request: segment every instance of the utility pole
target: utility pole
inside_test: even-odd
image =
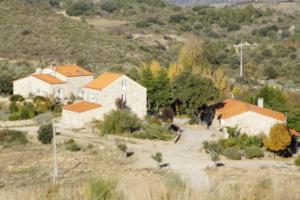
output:
[[[52,139],[53,145],[54,160],[54,164],[53,179],[53,184],[56,184],[57,179],[58,175],[57,159],[56,143],[56,131],[55,122],[56,121],[52,120],[53,132],[53,141]]]
[[[243,77],[243,43],[241,39],[240,48],[240,77]]]

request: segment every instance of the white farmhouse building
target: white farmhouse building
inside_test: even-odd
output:
[[[241,133],[245,133],[249,135],[254,135],[262,133],[268,134],[272,126],[278,123],[286,123],[286,118],[283,113],[264,108],[263,107],[263,99],[259,99],[258,106],[241,101],[234,99],[227,99],[221,103],[222,105],[220,108],[216,109],[214,124],[219,127],[217,128],[224,129],[227,127],[237,127]]]
[[[81,87],[89,82],[93,79],[93,74],[90,72],[76,65],[61,65],[63,66],[52,67],[48,67],[44,69],[37,69],[35,73],[27,77],[17,80],[13,81],[13,93],[21,95],[25,97],[29,97],[31,93],[33,95],[48,96],[52,96],[62,98],[67,98],[73,95],[78,96]]]
[[[84,101],[66,106],[63,109],[62,118],[62,122],[66,127],[71,128],[79,128],[83,127],[85,123],[94,119],[102,119],[104,114],[111,110],[116,109],[116,100],[121,99],[126,102],[126,106],[128,106],[138,117],[143,118],[146,114],[147,110],[146,106],[147,98],[147,90],[142,86],[136,82],[126,76],[126,75],[108,72],[105,72],[97,78],[84,86],[81,91],[79,96],[81,96]],[[80,107],[80,111],[76,108]]]

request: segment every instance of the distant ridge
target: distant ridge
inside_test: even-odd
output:
[[[174,3],[178,5],[192,5],[190,6],[199,5],[209,5],[226,4],[231,5],[238,4],[256,2],[274,3],[284,2],[288,2],[291,0],[166,0],[170,2],[170,3]]]

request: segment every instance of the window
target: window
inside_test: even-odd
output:
[[[122,90],[126,90],[126,84],[127,86],[126,80],[122,80],[121,85],[122,83]]]

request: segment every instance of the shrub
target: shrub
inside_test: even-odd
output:
[[[222,147],[219,142],[212,141],[208,142],[210,141],[204,141],[203,144],[203,148],[205,149],[206,153],[216,152],[219,153],[222,151]]]
[[[21,102],[25,100],[23,96],[19,95],[13,95],[10,97],[10,101],[13,102],[21,101],[19,102]]]
[[[111,13],[118,9],[118,4],[116,2],[110,1],[108,1],[101,4],[101,9],[109,13]]]
[[[165,108],[162,110],[161,119],[163,122],[172,122],[175,115],[173,110],[171,109],[173,108]]]
[[[136,23],[136,27],[139,28],[143,28],[148,27],[151,25],[146,21],[140,21]]]
[[[117,147],[121,152],[126,153],[128,148],[126,144],[124,143],[119,143],[121,144],[117,144]]]
[[[141,127],[141,122],[135,114],[126,109],[122,109],[124,110],[113,110],[107,114],[104,115],[104,119],[100,124],[100,128],[102,132],[102,134],[106,135],[107,134],[114,134],[131,133],[134,131],[139,130]]]
[[[117,186],[117,182],[115,181],[105,179],[101,178],[95,178],[90,180],[89,181],[85,190],[84,199],[89,200],[106,200],[121,199],[121,195],[117,192],[116,188]]]
[[[264,156],[264,152],[259,148],[255,146],[248,146],[250,147],[245,147],[244,150],[246,158],[250,159],[263,157]]]
[[[0,76],[0,95],[4,94],[5,95],[12,94],[13,90],[13,77],[10,75],[3,74],[1,75]]]
[[[291,141],[291,135],[286,125],[284,124],[275,124],[271,129],[269,135],[263,142],[264,144],[267,148],[268,149],[274,152],[279,152],[284,150],[287,148]]]
[[[24,132],[19,131],[15,130],[4,130],[0,131],[0,144],[26,144],[28,141]]]
[[[66,148],[67,150],[74,151],[80,151],[81,149],[79,145],[74,141],[76,140],[71,139],[69,140],[66,142],[65,141]]]
[[[239,128],[236,127],[226,127],[227,132],[229,135],[229,137],[235,137],[237,133],[237,129]]]
[[[225,149],[224,150],[222,153],[226,158],[233,160],[241,160],[241,155],[239,151],[239,148],[235,147],[229,147]]]
[[[76,2],[72,3],[68,8],[67,6],[66,12],[68,15],[73,16],[83,15],[84,14],[91,9],[91,5],[89,3],[82,1],[78,1],[80,2]]]
[[[143,130],[138,132],[133,133],[132,136],[136,138],[144,139],[157,140],[161,140],[165,141],[173,139],[176,136],[170,132],[167,127],[161,126],[163,125],[157,125],[153,124],[151,125],[145,125],[143,126]]]
[[[161,163],[163,161],[162,154],[161,152],[159,152],[155,153],[155,154],[151,156],[153,160],[154,160],[158,163]]]
[[[298,155],[295,160],[294,162],[296,166],[300,167],[300,155]]]
[[[169,19],[169,22],[172,23],[180,23],[181,21],[185,21],[187,19],[184,15],[178,14],[174,15],[171,15]]]
[[[41,143],[46,144],[51,143],[53,136],[53,127],[51,123],[48,124],[40,126],[39,130],[38,131],[38,139]]]

